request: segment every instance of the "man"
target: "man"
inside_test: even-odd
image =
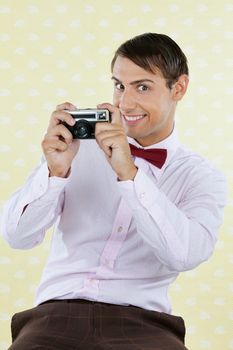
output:
[[[53,113],[42,146],[45,159],[29,178],[24,186],[13,195],[6,205],[3,216],[2,231],[6,239],[13,248],[29,249],[42,242],[47,229],[56,223],[50,253],[37,293],[36,307],[13,315],[12,330],[13,343],[10,349],[119,349],[123,350],[150,349],[186,349],[184,342],[185,327],[182,318],[171,314],[171,306],[168,297],[168,288],[181,271],[192,269],[209,258],[213,251],[222,217],[226,194],[224,178],[207,160],[188,149],[178,141],[174,125],[174,119],[177,102],[184,96],[188,85],[188,70],[186,57],[176,43],[164,34],[146,33],[127,41],[118,48],[112,62],[112,78],[114,86],[113,103],[100,104],[98,108],[108,108],[112,115],[112,123],[97,123],[95,133],[96,140],[73,140],[70,132],[63,122],[74,126],[74,120],[66,110],[76,110],[75,106],[69,102],[59,105]]]

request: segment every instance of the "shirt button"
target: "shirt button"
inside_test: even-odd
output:
[[[89,279],[88,281],[89,285],[94,286],[97,284],[97,280],[93,279]]]
[[[140,193],[139,198],[142,199],[145,197],[145,192],[141,192],[143,193]]]
[[[109,259],[105,259],[105,264],[107,267],[111,267],[111,261]]]
[[[123,228],[122,226],[119,226],[117,232],[120,233],[122,232]]]

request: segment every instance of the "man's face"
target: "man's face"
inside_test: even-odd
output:
[[[173,88],[169,89],[166,85],[166,81],[159,70],[155,73],[151,73],[145,70],[126,58],[118,56],[115,62],[113,69],[114,92],[113,97],[113,104],[119,108],[122,116],[122,120],[127,132],[127,135],[137,140],[143,146],[147,146],[159,142],[168,136],[171,132],[173,128],[176,101],[173,96]]]

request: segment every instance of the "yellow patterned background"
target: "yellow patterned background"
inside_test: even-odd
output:
[[[188,57],[191,76],[189,91],[178,107],[177,116],[177,124],[181,140],[195,150],[210,158],[227,176],[229,189],[228,204],[225,213],[225,220],[213,257],[194,271],[183,273],[172,287],[170,293],[174,307],[174,313],[182,315],[186,319],[187,331],[187,346],[192,350],[204,349],[217,350],[233,349],[232,270],[233,257],[232,248],[233,224],[232,216],[233,198],[232,194],[233,176],[233,95],[233,34],[232,30],[233,14],[233,2],[229,0],[173,0],[130,0],[98,0],[46,0],[1,0],[0,5],[0,203],[1,207],[6,198],[22,183],[39,160],[41,153],[40,143],[51,112],[57,104],[67,100],[75,103],[80,107],[93,107],[98,103],[111,100],[111,85],[109,64],[115,49],[123,41],[139,33],[150,31],[168,34],[177,41]],[[6,350],[10,343],[10,319],[12,314],[21,310],[32,307],[34,295],[49,248],[50,232],[46,240],[41,246],[29,251],[13,251],[0,238],[0,350]]]

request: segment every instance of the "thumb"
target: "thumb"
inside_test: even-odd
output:
[[[97,108],[106,109],[108,109],[111,114],[111,119],[113,124],[123,125],[122,124],[122,119],[120,111],[117,107],[109,103],[101,103],[103,104],[99,104],[98,103]]]

